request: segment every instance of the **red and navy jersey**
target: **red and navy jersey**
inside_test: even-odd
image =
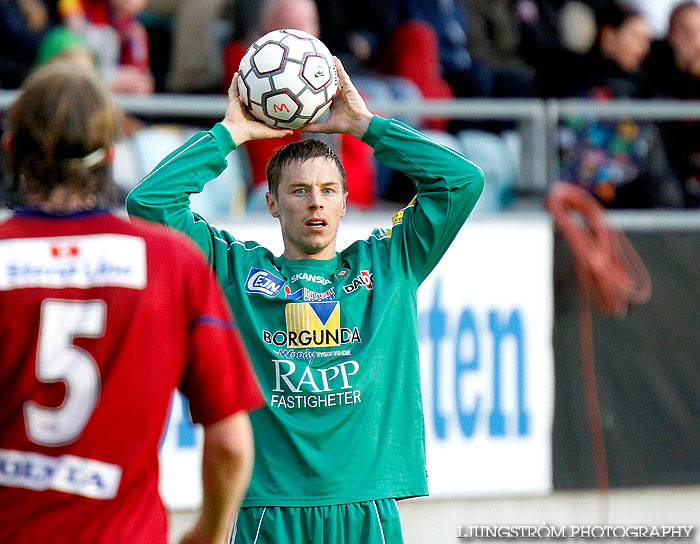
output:
[[[105,543],[166,543],[166,514],[158,493],[158,446],[174,388],[178,388],[188,397],[193,420],[204,425],[219,421],[238,411],[256,409],[263,400],[221,289],[198,248],[180,235],[148,222],[127,220],[107,211],[60,217],[18,212],[0,224],[0,458],[0,531],[2,542]]]

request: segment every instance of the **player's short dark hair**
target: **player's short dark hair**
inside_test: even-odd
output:
[[[279,185],[285,168],[295,161],[304,162],[310,159],[320,157],[333,162],[336,166],[341,176],[343,192],[347,192],[347,187],[346,174],[342,163],[337,155],[330,146],[318,139],[304,139],[279,148],[275,151],[268,161],[266,168],[266,173],[268,184],[268,191],[276,198]]]
[[[119,130],[120,115],[111,93],[95,74],[72,63],[58,61],[39,68],[23,84],[18,97],[8,111],[5,128],[11,140],[6,151],[7,167],[11,177],[6,197],[7,205],[12,207],[25,204],[28,195],[32,194],[47,198],[58,186],[64,186],[69,190],[94,198],[97,207],[115,204],[116,191],[111,177],[110,154]]]

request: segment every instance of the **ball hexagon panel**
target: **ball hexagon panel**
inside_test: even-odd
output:
[[[295,95],[297,95],[303,91],[305,87],[305,81],[298,75],[302,65],[297,65],[299,70],[292,69],[294,67],[288,65],[283,72],[274,75],[272,78],[273,85],[276,90],[280,90],[285,89]]]
[[[287,49],[278,43],[266,43],[256,52],[252,56],[251,61],[256,71],[260,74],[266,74],[280,70],[283,65]]]
[[[246,78],[246,83],[249,89],[250,102],[256,103],[260,104],[264,95],[272,91],[271,79],[267,77],[257,77],[252,71],[249,77]]]
[[[263,107],[267,116],[274,119],[284,121],[288,121],[299,112],[301,105],[290,93],[284,91],[280,92],[275,92],[267,94],[263,97]]]
[[[317,109],[327,101],[323,93],[315,93],[311,88],[307,88],[297,96],[297,100],[303,106],[299,114],[310,118],[310,117],[314,115]]]
[[[302,72],[302,76],[305,81],[315,89],[318,90],[329,84],[331,80],[331,73],[330,68],[326,59],[319,55],[308,55],[304,61]]]
[[[314,42],[307,40],[301,40],[293,36],[290,36],[284,41],[280,43],[288,47],[287,58],[302,63],[305,57],[311,54],[316,54],[316,50],[314,47]]]

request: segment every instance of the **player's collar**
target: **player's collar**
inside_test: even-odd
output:
[[[296,268],[314,270],[314,269],[323,270],[335,270],[341,263],[341,259],[340,254],[338,252],[330,259],[319,260],[317,259],[288,259],[282,256],[275,257],[274,264],[279,268],[284,266]]]
[[[37,208],[21,207],[13,210],[16,215],[27,217],[58,218],[78,218],[98,215],[108,213],[113,210],[106,208],[99,208],[62,214],[48,212]]]

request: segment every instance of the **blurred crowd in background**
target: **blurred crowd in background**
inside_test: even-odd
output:
[[[247,46],[265,33],[278,28],[299,28],[319,37],[342,62],[363,95],[371,101],[471,98],[584,98],[603,101],[624,98],[700,99],[700,4],[691,0],[83,0],[0,0],[0,89],[16,89],[35,67],[61,58],[96,69],[115,93],[150,95],[154,93],[225,94]],[[561,179],[583,185],[608,208],[700,208],[700,124],[688,121],[658,123],[628,119],[605,121],[589,118],[572,118],[560,123],[559,138]],[[520,158],[520,135],[514,123],[455,120],[406,116],[403,120],[465,154],[484,169],[488,185],[479,209],[495,212],[511,207]],[[277,146],[304,135],[296,134],[283,141],[251,142],[233,159],[220,184],[198,203],[203,213],[230,214],[264,207],[265,161]],[[348,174],[350,205],[367,210],[381,202],[408,202],[415,192],[411,182],[375,163],[370,148],[353,138],[333,137],[330,142],[340,153]],[[127,116],[124,138],[117,151],[115,178],[123,195],[166,154],[199,128],[149,123]]]

